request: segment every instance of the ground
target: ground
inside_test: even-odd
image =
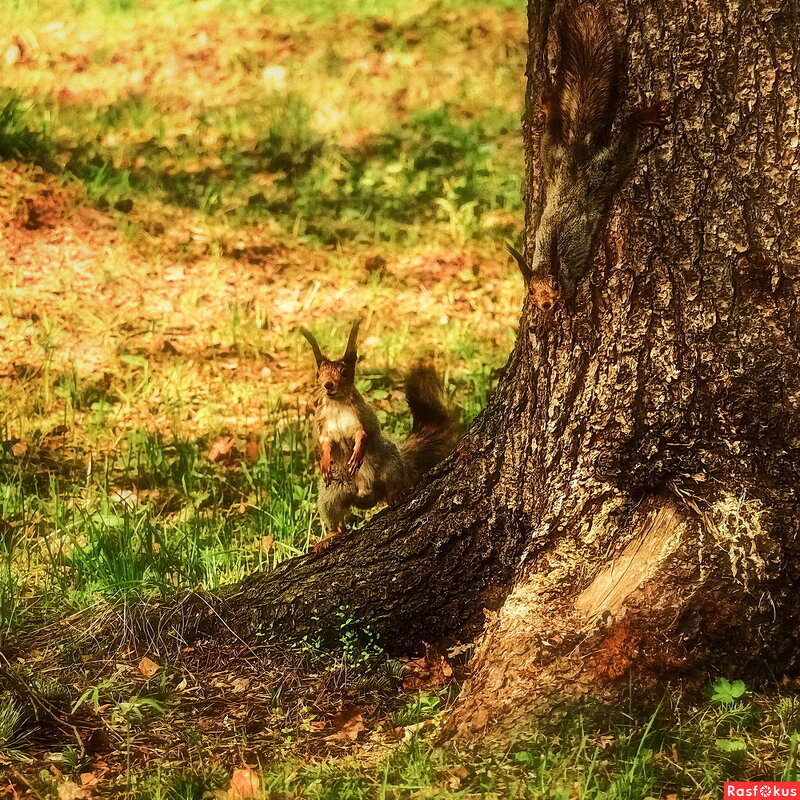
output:
[[[0,415],[0,643],[0,769],[8,797],[251,797],[256,782],[269,797],[629,797],[718,794],[725,776],[792,777],[796,770],[798,707],[796,686],[782,683],[770,694],[665,701],[652,719],[634,719],[624,710],[604,724],[573,721],[556,738],[534,733],[510,755],[461,754],[435,746],[437,725],[459,683],[467,650],[458,644],[405,662],[389,661],[369,630],[343,608],[339,642],[314,641],[286,650],[229,643],[166,653],[128,635],[131,619],[151,602],[190,589],[211,590],[302,552],[319,536],[308,406],[313,359],[297,328],[308,325],[336,355],[355,316],[363,316],[359,385],[396,437],[409,428],[400,379],[417,358],[433,356],[464,424],[482,408],[513,341],[522,297],[521,280],[503,245],[518,242],[522,224],[520,114],[524,89],[525,13],[517,2],[470,2],[178,0],[43,0],[0,7],[0,226]]]

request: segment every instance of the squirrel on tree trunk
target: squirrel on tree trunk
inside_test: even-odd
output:
[[[343,531],[346,518],[351,508],[369,509],[381,502],[391,503],[420,480],[423,474],[448,454],[453,445],[454,431],[452,416],[445,403],[440,382],[433,367],[420,364],[408,373],[405,383],[406,397],[413,419],[410,435],[399,447],[383,435],[375,412],[355,387],[355,368],[357,360],[357,337],[360,320],[352,326],[344,355],[338,361],[325,357],[313,335],[305,329],[300,329],[313,351],[317,365],[315,426],[320,452],[320,470],[318,508],[327,533],[314,549],[324,548],[333,536]]]
[[[633,169],[640,151],[641,131],[645,128],[661,128],[671,119],[668,105],[658,103],[633,111],[622,123],[618,135],[611,135],[620,110],[619,85],[620,57],[609,14],[602,0],[578,0],[567,3],[563,11],[558,12],[557,35],[559,46],[558,65],[554,84],[542,93],[542,108],[546,117],[540,146],[543,175],[544,204],[535,237],[533,257],[530,262],[512,247],[508,248],[523,273],[533,303],[542,310],[551,311],[558,303],[573,299],[577,284],[589,269],[599,233],[614,195]]]

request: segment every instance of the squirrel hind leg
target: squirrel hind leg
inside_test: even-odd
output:
[[[349,511],[350,504],[347,499],[334,489],[328,488],[320,492],[318,503],[318,509],[325,530],[328,535],[344,531],[345,526],[345,520]]]

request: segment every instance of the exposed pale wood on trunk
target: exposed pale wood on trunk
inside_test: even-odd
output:
[[[626,601],[648,578],[654,577],[655,570],[671,551],[680,546],[679,526],[681,521],[675,502],[668,502],[651,513],[641,534],[631,541],[622,553],[595,577],[591,584],[581,591],[575,601],[575,608],[586,615],[592,623],[597,617],[618,616],[623,609]]]

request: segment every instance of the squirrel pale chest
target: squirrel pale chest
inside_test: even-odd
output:
[[[355,410],[350,404],[330,403],[326,408],[320,419],[320,435],[333,441],[353,440],[358,432],[364,430],[356,415]]]

